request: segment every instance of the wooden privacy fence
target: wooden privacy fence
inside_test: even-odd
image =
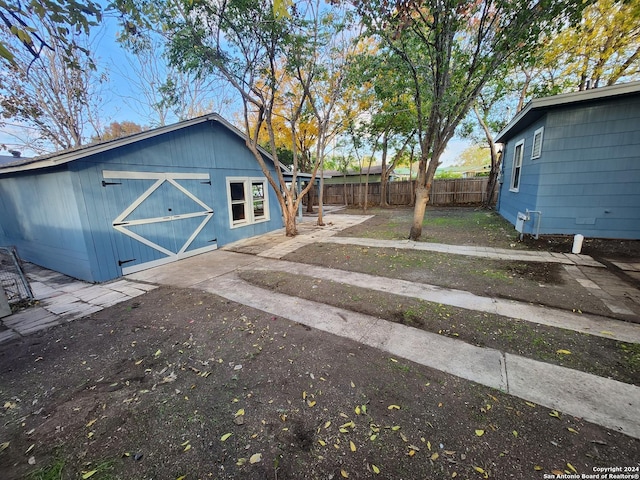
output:
[[[460,205],[481,204],[484,198],[489,177],[480,177],[464,179],[450,179],[434,180],[430,196],[430,204],[439,206]],[[413,201],[413,182],[407,181],[394,181],[388,183],[387,194],[387,202],[391,205],[411,205]],[[345,185],[336,184],[334,185],[324,185],[323,202],[328,205],[345,205]],[[346,185],[346,204],[356,206],[363,202],[365,184],[353,183]],[[380,205],[381,183],[370,183],[368,187],[368,196],[367,201],[368,205]],[[491,203],[495,203],[497,195],[496,191]]]

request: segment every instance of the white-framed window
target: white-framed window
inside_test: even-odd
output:
[[[543,137],[544,127],[541,127],[534,132],[531,159],[536,159],[540,157],[542,148]]]
[[[234,177],[227,177],[227,191],[230,225],[231,229],[251,224],[269,220],[268,195],[268,186],[266,178]]]
[[[511,182],[510,187],[510,191],[517,192],[519,191],[521,173],[523,156],[524,148],[524,138],[515,144],[513,158],[513,164]]]

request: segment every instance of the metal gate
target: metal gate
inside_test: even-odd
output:
[[[10,304],[19,302],[23,300],[27,301],[33,299],[33,295],[28,281],[22,269],[20,260],[14,247],[0,247],[0,286],[3,290]]]
[[[117,250],[120,257],[118,261],[124,275],[216,249],[217,245],[212,218],[214,213],[210,205],[212,198],[210,177],[208,173],[186,173],[111,171],[103,171],[103,185],[110,187],[110,204],[119,209],[112,223],[112,227],[120,233]]]

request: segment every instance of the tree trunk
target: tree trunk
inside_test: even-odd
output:
[[[293,237],[297,235],[296,218],[297,214],[297,210],[295,207],[295,202],[291,202],[283,209],[285,228],[285,232],[287,237]]]
[[[324,226],[325,224],[323,220],[323,211],[324,201],[323,197],[324,189],[324,166],[321,162],[320,169],[320,175],[319,194],[318,209],[317,226]]]
[[[415,202],[412,226],[411,226],[409,238],[411,240],[417,241],[422,235],[422,227],[427,203],[429,199],[429,192],[425,185],[420,182],[417,185],[415,192]]]
[[[483,202],[483,208],[491,208],[492,202],[496,187],[497,183],[498,173],[498,169],[494,169],[492,168],[489,174],[486,190],[485,198]]]
[[[501,163],[501,154],[498,150],[497,146],[494,141],[492,133],[489,128],[487,123],[479,111],[477,103],[474,103],[473,109],[477,119],[484,132],[490,150],[491,168],[484,198],[482,204],[483,208],[490,208],[497,181],[498,174]]]
[[[315,197],[315,192],[316,188],[315,186],[315,182],[313,182],[313,184],[307,195],[307,205],[306,212],[309,213],[313,213],[314,211],[313,209]]]

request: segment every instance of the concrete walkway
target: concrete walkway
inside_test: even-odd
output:
[[[486,311],[520,319],[631,342],[640,343],[640,325],[595,316],[579,315],[570,312],[511,301],[487,298],[460,291],[320,267],[315,267],[278,260],[288,253],[313,242],[355,243],[371,246],[378,241],[363,239],[345,239],[333,236],[342,229],[365,220],[369,217],[330,214],[325,218],[327,226],[320,228],[309,222],[300,225],[300,236],[290,239],[277,232],[231,245],[224,249],[129,275],[126,279],[110,284],[83,287],[77,290],[89,294],[85,288],[106,288],[117,291],[131,287],[141,292],[159,285],[201,289],[284,318],[369,345],[396,356],[470,380],[625,433],[640,439],[640,387],[486,348],[476,347],[465,342],[319,303],[279,294],[250,285],[239,278],[238,271],[245,269],[275,270],[302,274],[474,310]],[[604,267],[588,257],[484,248],[443,246],[435,244],[401,241],[392,243],[382,242],[375,245],[443,251],[452,254],[476,255],[491,258],[523,259],[520,253],[525,254],[528,261],[555,261],[572,268],[605,271]],[[86,303],[79,294],[65,291],[66,298],[58,291],[57,300],[48,301],[49,314],[57,304],[64,315],[69,304]]]

